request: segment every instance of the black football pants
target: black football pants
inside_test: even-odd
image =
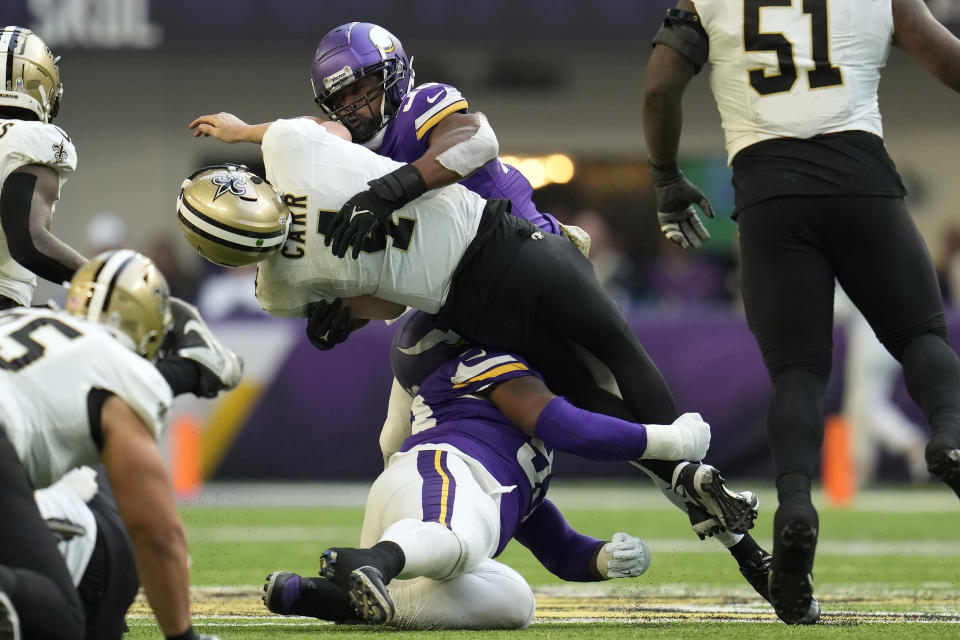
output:
[[[748,323],[758,342],[774,387],[767,425],[776,476],[799,473],[810,477],[815,469],[823,436],[822,397],[831,368],[835,279],[841,285],[889,351],[903,364],[908,390],[935,428],[960,428],[960,365],[947,341],[943,305],[931,258],[901,198],[840,196],[779,197],[744,208],[738,217],[742,266],[742,289]]]
[[[0,587],[10,598],[19,617],[23,635],[26,640],[76,640],[84,637],[84,615],[82,606],[65,563],[57,548],[55,537],[42,518],[33,497],[33,490],[15,451],[4,430],[0,427],[0,523]]]
[[[479,250],[457,271],[446,305],[440,314],[443,321],[468,340],[521,354],[543,376],[552,392],[566,396],[583,408],[652,424],[670,424],[679,414],[673,397],[661,374],[629,326],[619,308],[599,284],[588,260],[564,237],[543,233],[525,220],[505,214]],[[612,372],[622,393],[623,402],[598,387],[570,345],[573,341],[588,350]]]

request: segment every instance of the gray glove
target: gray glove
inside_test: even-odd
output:
[[[691,247],[700,248],[703,242],[709,240],[710,236],[692,205],[696,203],[707,217],[714,218],[714,213],[708,200],[696,186],[686,179],[675,162],[661,167],[651,165],[651,175],[654,185],[659,224],[661,230],[667,238],[685,249]]]

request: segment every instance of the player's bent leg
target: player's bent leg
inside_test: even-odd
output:
[[[368,548],[337,547],[326,550],[321,557],[321,574],[348,591],[358,616],[369,624],[388,623],[393,615],[393,605],[386,587],[394,577],[409,578],[422,576],[437,579],[451,578],[463,573],[494,553],[499,541],[499,511],[497,505],[475,477],[468,464],[459,454],[443,449],[423,448],[395,455],[387,468],[371,489],[367,505],[367,516],[373,524],[365,522],[362,540],[368,545],[372,535],[382,529],[377,542]]]
[[[406,629],[439,629],[502,630],[524,629],[531,623],[535,610],[535,600],[532,590],[519,573],[508,566],[486,558],[469,571],[449,580],[438,581],[421,578],[394,581],[388,588],[397,610],[392,625]]]
[[[926,333],[911,340],[904,349],[901,357],[907,388],[911,396],[924,412],[931,427],[932,434],[926,446],[925,454],[929,472],[945,483],[960,497],[960,364],[956,355],[942,336],[932,333]]]

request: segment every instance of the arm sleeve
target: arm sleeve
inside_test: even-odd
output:
[[[22,266],[38,276],[55,283],[62,283],[70,280],[74,273],[73,269],[40,251],[34,243],[29,229],[32,201],[37,177],[29,173],[14,172],[4,181],[0,197],[0,220],[11,256]]]
[[[579,533],[569,525],[560,511],[550,500],[545,500],[526,519],[517,529],[514,536],[516,540],[529,549],[541,564],[553,574],[566,581],[579,582],[589,582],[603,580],[594,570],[594,560],[598,550],[606,543],[593,537]]]

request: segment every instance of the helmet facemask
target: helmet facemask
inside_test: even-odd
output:
[[[395,103],[392,97],[397,92],[393,90],[401,76],[394,61],[388,61],[372,69],[364,69],[364,75],[344,85],[324,99],[316,98],[317,103],[329,118],[342,124],[350,131],[354,142],[363,143],[374,137],[389,121],[396,113],[399,107],[399,102]],[[362,78],[371,77],[377,73],[382,74],[382,80],[365,92],[345,105],[335,107],[337,94]],[[370,118],[365,120],[358,114],[365,109],[369,112]],[[379,97],[383,97],[378,109],[372,105]]]

